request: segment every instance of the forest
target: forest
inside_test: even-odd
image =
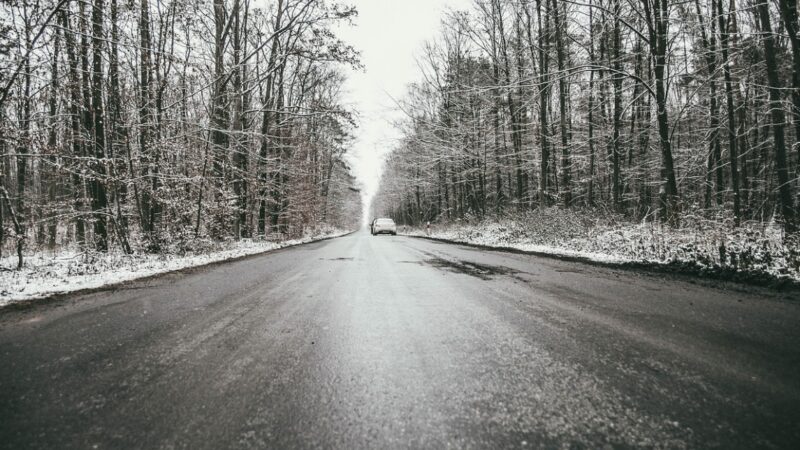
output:
[[[673,230],[708,222],[726,231],[746,225],[774,226],[787,238],[798,230],[797,196],[800,185],[800,45],[797,1],[785,0],[477,0],[465,11],[451,11],[443,21],[437,38],[428,42],[420,56],[421,81],[412,85],[399,104],[406,116],[398,125],[403,137],[388,161],[374,209],[409,225],[502,217],[553,208],[592,218],[601,216],[628,223],[650,223]]]
[[[357,13],[354,8],[331,1],[309,0],[3,0],[0,4],[0,252],[17,254],[20,267],[25,253],[71,248],[84,252],[161,252],[199,240],[278,239],[298,237],[320,226],[351,228],[361,219],[361,195],[346,158],[356,124],[355,113],[343,103],[342,83],[347,68],[360,68],[358,52],[335,36],[334,27],[351,22]]]

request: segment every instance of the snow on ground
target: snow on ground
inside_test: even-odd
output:
[[[795,241],[785,239],[779,227],[775,225],[747,224],[737,228],[727,224],[704,221],[689,222],[681,228],[675,229],[651,223],[640,224],[594,218],[579,214],[552,209],[508,218],[458,222],[444,225],[432,224],[429,232],[424,229],[407,229],[404,234],[431,237],[469,244],[500,248],[508,248],[535,253],[580,258],[590,261],[614,264],[637,263],[670,266],[700,273],[718,272],[735,279],[790,280],[800,282],[800,245]]]
[[[303,238],[276,242],[253,240],[248,239],[227,243],[215,251],[186,254],[140,254],[126,255],[120,252],[96,253],[62,252],[55,254],[36,254],[26,256],[24,269],[18,271],[11,269],[16,267],[16,255],[0,258],[0,308],[14,302],[47,297],[53,295],[100,287],[178,270],[265,252],[285,247],[343,235],[350,232],[336,229],[327,229]]]

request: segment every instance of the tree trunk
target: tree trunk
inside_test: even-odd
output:
[[[564,37],[567,21],[565,16],[562,21],[559,10],[560,4],[556,0],[552,0],[550,10],[554,22],[554,26],[559,85],[559,123],[561,138],[561,186],[563,193],[563,202],[566,207],[570,206],[572,202],[570,144],[567,124],[568,116],[568,92],[566,66],[566,43]]]
[[[798,21],[797,0],[780,0],[778,1],[784,26],[787,32],[791,46],[792,52],[793,67],[792,74],[792,94],[793,120],[795,132],[795,143],[798,160],[800,164],[800,146],[796,143],[800,142],[800,36],[797,35],[800,30],[800,24]]]
[[[613,66],[614,70],[613,79],[613,102],[614,106],[613,119],[612,156],[612,200],[615,210],[619,211],[621,207],[621,187],[620,164],[620,130],[622,126],[622,73],[620,19],[621,11],[619,0],[613,0],[614,15],[613,24]]]
[[[738,160],[737,135],[735,108],[733,93],[733,84],[730,67],[728,43],[729,39],[728,32],[729,24],[726,24],[723,13],[722,0],[717,0],[717,14],[719,22],[720,36],[720,44],[722,52],[722,60],[725,84],[727,108],[729,150],[731,177],[731,181],[733,193],[733,203],[734,221],[736,226],[740,225],[741,217]],[[735,14],[735,10],[730,10],[729,15]]]
[[[105,165],[105,144],[104,113],[102,89],[103,77],[103,59],[102,50],[104,41],[103,28],[104,0],[95,0],[92,17],[93,38],[92,111],[94,153],[90,168],[92,172],[90,182],[90,191],[92,195],[92,209],[94,216],[94,230],[95,248],[99,251],[107,251],[108,247],[107,218],[107,197],[105,185],[106,172]]]
[[[233,222],[233,232],[234,238],[239,239],[246,233],[246,202],[247,196],[245,179],[245,174],[247,162],[247,148],[242,143],[244,132],[243,72],[244,70],[240,63],[242,58],[242,16],[240,0],[234,0],[233,7],[233,83],[233,113],[232,128],[234,132],[233,137],[233,163],[234,167],[233,180],[233,186],[237,209],[235,218]],[[247,20],[246,15],[243,20]]]
[[[50,129],[48,133],[48,157],[50,169],[46,178],[43,173],[41,176],[43,183],[42,189],[48,193],[47,200],[52,205],[56,204],[57,192],[61,184],[54,169],[57,165],[58,141],[57,127],[58,123],[58,99],[60,86],[59,81],[59,59],[61,47],[61,31],[57,28],[54,32],[53,45],[53,52],[49,99],[49,111]],[[58,221],[56,217],[47,218],[48,223],[47,240],[47,247],[52,250],[56,247]]]
[[[669,9],[668,0],[642,0],[649,31],[649,42],[656,88],[657,123],[662,155],[662,167],[661,171],[662,181],[661,203],[662,215],[662,220],[667,220],[673,225],[678,225],[678,202],[679,198],[670,137],[669,118],[667,101],[666,78],[667,52],[669,24]]]
[[[588,188],[587,195],[587,204],[594,207],[594,185],[595,163],[594,121],[594,96],[595,70],[591,67],[589,75],[588,112],[588,136],[589,158]],[[592,67],[596,64],[594,48],[594,35],[593,0],[589,0],[589,62]]]
[[[16,166],[17,170],[16,212],[14,212],[10,202],[8,204],[17,236],[18,268],[22,268],[22,250],[26,236],[26,218],[28,214],[26,201],[27,197],[26,192],[27,176],[31,142],[31,100],[32,70],[30,62],[29,51],[32,45],[32,26],[29,22],[30,18],[26,14],[24,27],[25,41],[25,59],[23,65],[23,79],[21,107],[20,132],[17,144]]]
[[[139,151],[141,164],[140,168],[142,176],[145,182],[141,194],[140,219],[142,231],[147,235],[153,244],[155,227],[154,220],[154,212],[156,208],[156,194],[150,187],[154,173],[151,143],[151,129],[152,123],[151,110],[152,106],[151,95],[152,66],[151,51],[152,45],[150,33],[149,0],[141,0],[140,5],[139,30],[140,45],[139,120]]]
[[[775,39],[772,30],[768,4],[766,0],[761,0],[757,5],[757,12],[760,20],[765,56],[769,89],[770,109],[772,124],[775,164],[778,181],[778,197],[780,209],[787,233],[792,233],[796,231],[795,214],[790,183],[785,143],[784,126],[785,117],[782,105],[781,92],[782,87],[779,78],[778,67],[775,55]]]
[[[540,144],[541,148],[540,161],[540,177],[539,202],[541,207],[549,206],[549,186],[548,182],[549,172],[549,167],[548,122],[547,116],[548,110],[548,98],[550,94],[549,77],[549,44],[549,21],[545,18],[545,24],[543,29],[542,20],[541,0],[536,1],[538,27],[539,31],[539,67],[540,71],[539,94]]]
[[[118,40],[119,42],[118,7],[117,0],[111,0],[110,9],[111,39],[111,48],[108,73],[110,88],[108,103],[110,122],[109,126],[111,139],[108,146],[108,152],[111,163],[110,170],[110,176],[113,181],[113,193],[116,206],[116,217],[114,221],[114,228],[119,239],[123,250],[127,254],[132,254],[128,236],[128,223],[126,218],[123,214],[121,205],[124,200],[124,185],[119,181],[120,177],[119,173],[124,171],[119,169],[124,167],[124,162],[118,165],[119,159],[119,148],[125,140],[125,131],[123,126],[122,111],[122,101],[119,72]]]
[[[69,85],[68,89],[70,98],[69,106],[70,124],[70,138],[72,146],[71,156],[75,162],[84,155],[83,137],[81,127],[81,97],[80,76],[78,72],[78,57],[76,51],[76,43],[66,11],[62,10],[59,14],[59,24],[64,29],[65,45],[69,67]],[[82,215],[83,205],[83,181],[80,163],[73,162],[70,167],[74,201],[73,206],[76,213],[75,232],[75,240],[81,248],[85,243],[85,223]]]

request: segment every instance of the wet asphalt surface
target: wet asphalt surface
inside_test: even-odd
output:
[[[489,251],[405,237],[372,237],[361,231],[350,236],[277,251],[265,255],[140,281],[112,290],[71,296],[20,310],[0,310],[0,448],[604,448],[800,448],[800,301],[793,295],[732,286],[720,288],[673,278],[524,255]]]

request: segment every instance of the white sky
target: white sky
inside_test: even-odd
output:
[[[360,123],[354,148],[350,151],[351,165],[357,178],[361,182],[365,202],[369,203],[378,189],[382,162],[386,154],[393,149],[398,135],[392,124],[401,114],[395,107],[394,99],[400,100],[405,94],[407,86],[420,78],[416,57],[420,54],[425,41],[436,37],[440,28],[440,22],[448,8],[464,9],[471,0],[345,0],[357,8],[359,13],[354,26],[336,30],[340,38],[361,52],[361,61],[365,68],[363,72],[350,70],[347,84],[348,102],[360,113]],[[365,220],[368,213],[365,203]]]

